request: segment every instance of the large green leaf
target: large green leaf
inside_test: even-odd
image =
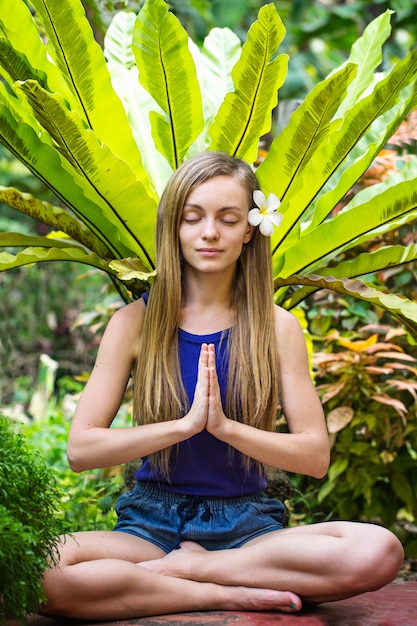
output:
[[[347,211],[341,212],[331,219],[324,222],[315,229],[302,236],[292,247],[285,251],[283,264],[281,270],[281,277],[287,277],[295,273],[308,271],[319,266],[319,262],[332,258],[360,242],[360,237],[366,232],[368,240],[372,232],[383,225],[389,228],[392,221],[417,210],[417,177],[411,180],[407,180],[392,187],[388,186],[384,191],[372,197],[362,204],[358,204]]]
[[[133,39],[133,49],[139,71],[139,79],[144,88],[149,92],[163,112],[150,111],[155,146],[167,159],[172,168],[176,169],[182,161],[188,149],[203,129],[204,125],[200,87],[197,78],[194,62],[188,46],[188,35],[176,17],[168,11],[168,6],[164,0],[148,0],[141,10],[136,21]]]
[[[313,274],[311,275],[295,275],[283,280],[279,278],[275,279],[275,288],[278,289],[282,286],[293,285],[303,285],[312,287],[314,290],[321,289],[330,289],[342,294],[351,296],[371,303],[387,311],[405,327],[414,339],[417,339],[417,304],[413,302],[405,297],[385,292],[372,285],[367,284],[358,279],[348,279],[350,278],[337,279],[332,276],[321,276]]]
[[[82,222],[72,215],[66,210],[52,205],[48,203],[35,198],[30,194],[21,192],[17,189],[0,186],[0,202],[16,209],[34,218],[47,224],[57,230],[63,231],[70,237],[105,258],[113,258],[108,249],[98,237]]]
[[[355,210],[357,215],[365,216],[365,220],[371,217],[370,230],[363,229],[363,233],[355,239],[346,238],[346,242],[340,249],[341,253],[351,249],[353,245],[358,246],[363,245],[373,237],[379,237],[391,231],[398,229],[406,224],[412,224],[417,218],[417,210],[409,196],[415,191],[417,183],[417,158],[413,157],[397,171],[393,173],[380,183],[366,187],[354,195],[348,204],[334,216],[342,220],[344,214]],[[374,211],[378,211],[381,218],[380,222],[372,228]],[[410,210],[405,210],[407,205]],[[392,213],[392,205],[395,205]],[[399,209],[397,212],[395,207]]]
[[[261,8],[258,19],[249,30],[248,38],[243,47],[241,55],[232,72],[234,91],[227,94],[209,131],[212,139],[209,149],[223,151],[251,162],[256,160],[259,138],[270,130],[272,111],[277,103],[277,92],[286,77],[288,55],[277,55],[277,51],[285,33],[284,27],[273,5],[269,4]]]
[[[88,252],[76,242],[69,240],[66,236],[49,238],[42,236],[29,235],[16,232],[9,232],[7,233],[0,233],[0,247],[27,247],[60,248],[73,248],[84,251],[84,253]]]
[[[113,90],[110,77],[102,50],[94,38],[94,34],[86,17],[82,4],[77,0],[30,0],[41,18],[49,39],[48,50],[68,85],[77,106],[71,106],[82,113],[83,122],[93,130],[102,143],[108,145],[113,153],[128,162],[135,175],[150,193],[150,186],[146,171],[143,167],[140,152],[134,140],[122,103]]]
[[[311,217],[307,226],[308,230],[314,228],[329,216],[329,215],[364,173],[398,127],[400,123],[417,104],[417,92],[412,84],[405,89],[399,102],[391,109],[375,120],[370,129],[349,153],[339,168],[337,177],[332,177],[329,184],[324,186],[318,197],[317,201],[313,201],[309,210]]]
[[[12,90],[8,84],[7,88],[5,83],[0,79],[0,105],[4,105],[4,111],[10,113],[8,117],[12,116],[18,123],[22,123],[32,127],[37,135],[41,136],[43,132],[41,127],[31,112],[30,107],[26,106],[25,100]],[[23,145],[19,147],[13,145],[13,140],[9,144],[5,143],[6,147],[16,154],[17,158],[20,158],[19,154],[24,154]],[[0,133],[5,134],[4,127],[2,131],[2,119],[0,115]],[[49,141],[46,136],[46,141]],[[7,123],[3,126],[6,127]]]
[[[209,33],[205,39],[197,64],[197,70],[202,90],[204,105],[206,109],[205,117],[206,123],[206,129],[210,126],[222,103],[227,93],[233,92],[234,88],[232,76],[232,72],[233,68],[239,59],[241,54],[241,42],[237,35],[227,28],[214,28]]]
[[[34,72],[42,82],[46,79],[50,90],[59,92],[66,97],[71,97],[71,93],[58,68],[51,61],[47,54],[47,49],[41,37],[36,24],[26,3],[14,0],[3,0],[1,4],[0,19],[0,36],[7,40],[14,53],[21,60],[14,65],[10,66],[8,57],[3,48],[0,58],[0,65],[6,70],[11,81],[9,85],[16,80],[29,78],[27,72]],[[25,75],[20,75],[22,62],[27,67],[23,70]]]
[[[347,96],[341,105],[338,111],[338,117],[340,117],[354,105],[363,93],[375,80],[375,72],[381,64],[383,60],[382,51],[382,46],[391,34],[391,27],[390,18],[393,11],[387,10],[376,18],[366,27],[362,36],[353,44],[348,61],[358,66],[358,71],[354,80],[349,87]]]
[[[31,79],[35,80],[46,87],[47,79],[45,72],[35,69],[24,54],[20,53],[13,48],[8,40],[5,38],[0,37],[0,75],[7,79],[10,87],[16,80],[26,80]]]
[[[408,246],[396,245],[387,245],[370,252],[363,252],[356,257],[339,263],[336,268],[329,267],[321,269],[321,273],[326,276],[334,275],[336,272],[336,277],[354,278],[368,274],[378,272],[387,268],[413,262],[417,260],[417,244],[413,244]]]
[[[151,258],[145,247],[139,239],[136,233],[141,232],[149,247],[153,244],[152,236],[154,227],[156,204],[148,195],[141,182],[137,180],[127,164],[113,155],[107,145],[101,143],[99,139],[92,130],[86,129],[78,114],[67,110],[66,104],[58,94],[49,94],[33,81],[27,81],[21,84],[21,88],[27,95],[32,104],[36,116],[41,124],[49,133],[59,151],[85,182],[84,189],[85,194],[96,202],[101,201],[103,215],[116,230],[115,236],[126,248],[137,249],[149,264]],[[83,212],[82,208],[78,211]]]
[[[55,148],[41,140],[40,136],[31,126],[12,116],[11,109],[0,104],[0,140],[14,154],[41,180],[45,182],[49,187],[103,242],[116,258],[125,257],[131,255],[131,250],[122,245],[115,235],[116,230],[114,224],[108,220],[104,213],[106,208],[103,200],[97,195],[96,201],[91,200],[85,193],[85,178],[65,160]]]
[[[299,229],[298,221],[315,197],[326,183],[338,170],[343,161],[367,130],[378,117],[395,105],[403,90],[411,83],[416,84],[417,62],[417,52],[412,51],[404,60],[398,62],[384,80],[380,81],[371,94],[357,103],[345,116],[340,127],[331,134],[303,165],[302,174],[293,175],[295,182],[284,198],[281,208],[284,215],[283,226],[273,238],[274,252],[280,247],[280,254],[288,247],[294,246],[294,238],[288,238],[289,232],[294,228]],[[268,154],[262,166],[268,161],[268,167],[279,166],[278,153],[275,151]]]
[[[348,65],[341,70],[317,85],[292,115],[290,122],[273,142],[267,156],[257,170],[257,176],[263,190],[267,193],[273,191],[282,201],[302,169],[308,162],[309,156],[318,150],[322,142],[327,142],[329,137],[335,129],[340,128],[341,120],[331,122],[341,102],[346,95],[347,87],[354,77],[356,72],[356,66]]]
[[[49,248],[43,247],[30,247],[15,255],[5,252],[0,252],[0,272],[3,271],[39,262],[60,261],[68,261],[77,262],[92,266],[102,270],[108,273],[112,273],[107,263],[94,253],[86,253],[83,249],[75,247],[53,247]]]
[[[116,14],[106,33],[104,44],[104,50],[112,80],[113,86],[124,105],[133,134],[138,145],[141,149],[143,163],[159,197],[173,171],[165,157],[158,150],[149,148],[153,145],[152,132],[149,116],[151,111],[162,111],[153,98],[140,83],[138,77],[138,71],[132,48],[133,33],[136,19],[136,15],[132,13],[121,12]]]
[[[347,278],[356,278],[370,274],[379,272],[388,268],[417,261],[417,244],[408,246],[396,245],[384,246],[373,251],[360,253],[357,257],[339,262],[336,266],[321,267],[319,271],[321,276],[331,276],[338,279]],[[317,290],[317,287],[308,286],[304,286],[291,293],[286,304],[290,308],[295,307],[313,292]]]

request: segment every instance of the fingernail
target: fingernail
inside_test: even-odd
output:
[[[297,605],[296,604],[292,602],[291,604],[291,608],[296,609],[297,607]]]

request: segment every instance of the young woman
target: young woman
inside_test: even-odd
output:
[[[60,565],[45,575],[44,584],[47,600],[42,609],[45,614],[88,619],[107,620],[195,610],[268,610],[299,611],[303,601],[320,602],[336,600],[381,587],[395,578],[404,557],[398,538],[380,526],[349,522],[333,522],[283,529],[284,509],[282,503],[264,496],[266,466],[323,478],[329,464],[329,445],[322,408],[310,378],[305,343],[298,321],[288,312],[274,305],[269,239],[247,221],[258,183],[249,165],[225,154],[208,152],[190,159],[173,175],[161,199],[157,222],[157,277],[148,295],[116,312],[102,338],[95,366],[77,407],[68,442],[68,459],[75,472],[144,459],[136,474],[137,486],[117,502],[118,522],[114,530],[77,533],[62,544]],[[134,378],[136,425],[130,428],[109,428],[117,412],[131,374]],[[290,433],[274,432],[278,405],[286,417]]]

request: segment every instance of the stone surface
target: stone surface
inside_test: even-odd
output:
[[[275,624],[282,626],[417,626],[417,581],[397,581],[373,593],[367,593],[350,599],[332,603],[328,603],[312,608],[306,608],[298,614],[241,612],[226,612],[220,611],[187,613],[122,620],[112,622],[68,621],[35,616],[28,621],[29,626],[57,626],[65,624],[80,626],[141,626],[263,626]],[[8,626],[18,626],[16,622],[8,620]]]

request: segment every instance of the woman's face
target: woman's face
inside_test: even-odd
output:
[[[184,270],[187,266],[195,271],[205,273],[218,273],[234,269],[242,250],[243,245],[251,239],[253,232],[253,227],[249,225],[247,219],[249,210],[247,192],[238,179],[239,178],[221,175],[212,178],[193,189],[187,197],[183,210],[179,231],[179,238],[181,251],[184,261]]]

